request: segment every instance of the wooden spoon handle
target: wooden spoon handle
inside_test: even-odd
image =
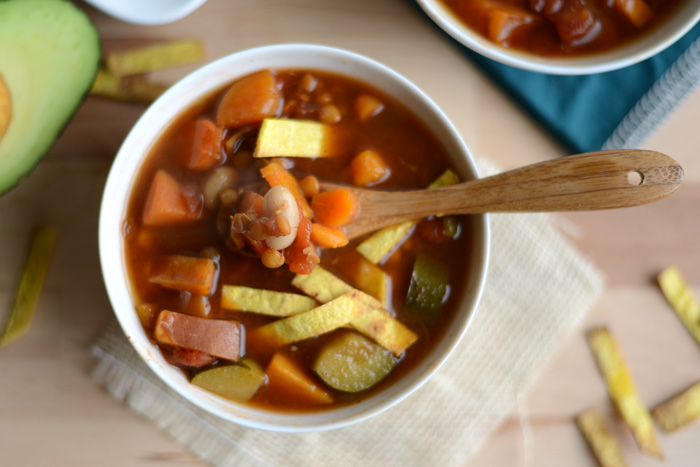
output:
[[[545,212],[595,210],[635,206],[659,200],[669,195],[679,187],[684,178],[683,168],[671,158],[658,152],[643,150],[612,150],[582,154],[539,163],[485,178],[467,182],[444,188],[426,191],[388,192],[369,190],[357,190],[361,208],[358,216],[348,228],[352,236],[411,218],[417,219],[436,214],[465,214],[491,212]]]

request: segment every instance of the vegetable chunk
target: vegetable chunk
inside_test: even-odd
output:
[[[289,394],[292,398],[315,404],[325,404],[333,402],[333,398],[317,384],[312,379],[291,357],[281,352],[276,352],[265,371],[269,379],[268,386],[272,388],[278,388],[282,393]]]
[[[194,376],[191,381],[193,384],[209,391],[235,401],[246,401],[253,397],[265,380],[265,374],[258,364],[251,360],[243,357],[238,364],[215,368],[201,372]]]
[[[274,157],[303,157],[310,158],[335,156],[332,138],[332,132],[331,127],[325,124],[309,120],[279,119],[266,118],[262,124],[253,156],[257,158]]]
[[[266,343],[271,346],[281,346],[313,337],[332,331],[348,323],[359,316],[373,309],[373,304],[364,299],[358,291],[351,291],[327,303],[309,311],[286,318],[278,320],[258,328],[250,333],[251,340]]]
[[[222,142],[224,134],[223,128],[218,126],[210,120],[206,119],[200,119],[195,122],[193,130],[194,134],[193,143],[190,149],[185,155],[185,163],[186,167],[192,170],[202,171],[211,169],[220,163],[223,159],[222,148]]]
[[[277,84],[275,76],[270,70],[264,70],[242,78],[233,84],[222,99],[217,110],[216,121],[218,125],[226,127],[237,127],[261,122],[266,118],[278,116],[282,110],[283,102],[282,94]]]
[[[636,390],[634,383],[621,354],[615,342],[605,327],[591,330],[588,334],[588,339],[600,369],[606,381],[609,394],[632,433],[638,445],[641,450],[658,458],[663,458],[656,436],[651,416],[647,408],[641,400]]]
[[[290,191],[294,197],[301,205],[305,218],[310,218],[314,215],[308,202],[302,192],[296,179],[285,169],[278,163],[273,162],[262,168],[260,171],[263,177],[271,187],[282,185]]]
[[[355,216],[359,208],[359,204],[356,195],[350,190],[343,188],[339,188],[319,193],[312,198],[311,205],[314,214],[314,218],[320,223],[328,227],[339,227],[348,224]]]
[[[438,262],[420,253],[416,258],[411,278],[408,294],[406,301],[406,307],[412,311],[420,313],[431,322],[435,322],[443,302],[447,296],[449,280],[449,272]]]
[[[193,210],[183,195],[182,188],[177,180],[163,170],[159,170],[155,175],[144,207],[143,216],[143,224],[147,226],[154,226],[174,224],[194,221],[199,219],[201,210]]]
[[[221,306],[226,309],[252,312],[272,316],[286,317],[310,310],[317,306],[316,301],[309,297],[297,294],[279,292],[270,290],[258,289],[241,286],[224,285],[222,289]]]
[[[235,361],[239,359],[242,353],[241,325],[237,321],[202,318],[181,313],[163,310],[159,315],[155,325],[154,336],[159,343],[176,346],[199,351],[224,359]]]
[[[155,273],[149,280],[166,288],[177,290],[183,290],[194,294],[203,295],[210,295],[213,289],[216,272],[216,265],[213,260],[206,258],[199,258],[182,255],[168,255],[156,261],[155,269]]]
[[[397,362],[396,358],[388,351],[359,335],[352,332],[347,332],[323,348],[319,354],[313,368],[328,385],[336,389],[346,392],[357,392],[365,390],[375,385],[390,373]]]

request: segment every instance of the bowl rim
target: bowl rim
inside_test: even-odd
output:
[[[528,71],[556,75],[587,75],[613,71],[636,64],[661,52],[675,43],[700,21],[700,1],[696,0],[676,6],[678,11],[670,13],[668,20],[679,23],[677,28],[663,28],[663,23],[627,44],[603,52],[571,57],[546,58],[515,49],[504,48],[492,42],[465,24],[458,18],[439,0],[416,0],[421,8],[435,24],[454,39],[471,50],[485,57],[500,63]]]
[[[468,330],[485,287],[490,249],[490,229],[487,215],[474,215],[472,223],[476,239],[470,261],[470,280],[460,299],[461,306],[467,307],[454,318],[459,328],[445,333],[445,337],[417,367],[387,388],[359,403],[316,412],[288,414],[263,410],[225,399],[196,387],[190,383],[183,384],[183,373],[166,362],[147,337],[135,312],[127,273],[122,230],[130,193],[146,157],[167,126],[200,99],[220,90],[227,84],[254,71],[269,68],[285,69],[304,68],[325,70],[347,75],[366,83],[368,74],[394,85],[396,89],[379,86],[373,82],[368,83],[397,99],[397,93],[411,95],[415,102],[403,104],[415,112],[414,106],[430,111],[430,117],[421,119],[435,134],[437,130],[450,137],[448,143],[460,150],[450,162],[461,167],[461,172],[478,179],[479,174],[472,155],[451,121],[425,93],[399,73],[368,57],[342,49],[312,44],[275,44],[244,50],[225,56],[207,64],[177,82],[149,107],[132,128],[119,149],[107,178],[100,207],[98,239],[101,268],[109,299],[120,326],[135,350],[152,371],[175,392],[205,411],[247,427],[280,432],[303,432],[327,430],[355,423],[382,412],[402,401],[424,384],[450,356]],[[326,66],[309,66],[309,62],[330,60]],[[430,358],[433,354],[439,354],[439,358]]]

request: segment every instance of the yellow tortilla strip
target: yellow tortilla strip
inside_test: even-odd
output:
[[[317,306],[317,302],[312,298],[303,295],[239,286],[223,285],[221,297],[221,305],[223,309],[256,313],[271,316],[285,317],[290,316],[311,310]]]
[[[656,407],[652,412],[653,417],[662,430],[666,432],[672,432],[682,427],[700,417],[700,381],[672,399]]]
[[[106,64],[109,71],[114,75],[119,77],[142,74],[197,62],[205,58],[204,45],[198,40],[176,40],[152,46],[111,53],[106,56]]]
[[[588,409],[578,415],[576,421],[586,440],[601,467],[623,467],[627,465],[618,442],[614,436],[608,429],[599,413],[594,409]]]
[[[683,323],[698,343],[700,343],[700,305],[682,276],[680,270],[675,266],[670,266],[658,275],[658,282],[661,289],[667,300]]]
[[[387,227],[378,231],[358,245],[357,251],[374,264],[379,264],[389,253],[393,251],[408,234],[418,222],[411,220],[392,226]],[[448,169],[429,185],[428,189],[435,189],[453,185],[459,182],[458,176],[452,171]]]
[[[365,296],[368,302],[372,301],[376,305],[374,309],[351,321],[350,325],[373,340],[386,349],[399,356],[419,338],[416,334],[397,320],[387,311],[380,307],[380,303],[368,295],[358,290],[357,292]],[[339,296],[354,290],[351,286],[321,267],[317,265],[309,275],[296,275],[292,282],[293,285],[323,303],[328,302]]]
[[[3,333],[0,337],[0,346],[8,345],[23,336],[28,330],[36,310],[44,280],[49,264],[56,236],[56,229],[52,227],[40,227],[34,234],[28,256],[16,294],[14,303]]]
[[[590,331],[588,335],[589,344],[592,349],[601,372],[605,378],[609,394],[632,433],[640,449],[662,460],[663,456],[657,440],[651,416],[648,409],[641,400],[637,392],[631,375],[615,342],[606,328],[601,327]]]
[[[331,301],[313,309],[293,316],[277,320],[252,331],[251,337],[254,341],[263,342],[273,346],[282,346],[327,333],[347,324],[359,316],[373,309],[373,304],[362,298],[359,291],[351,291]]]
[[[332,131],[330,126],[318,122],[307,120],[265,118],[262,123],[253,157],[257,158],[276,157],[303,157],[312,158],[333,156]]]
[[[152,82],[143,77],[125,78],[120,78],[112,74],[104,68],[99,71],[90,93],[91,95],[129,102],[150,103],[156,100],[168,87],[168,86]]]
[[[12,113],[12,104],[10,95],[7,87],[1,75],[0,76],[0,138],[1,140],[9,125]]]

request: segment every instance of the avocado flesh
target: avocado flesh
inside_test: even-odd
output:
[[[7,131],[0,141],[0,194],[6,192],[22,180],[48,151],[76,111],[91,87],[98,68],[101,56],[99,35],[86,15],[70,3],[62,0],[0,0],[0,72],[9,91],[12,107],[12,113]]]

